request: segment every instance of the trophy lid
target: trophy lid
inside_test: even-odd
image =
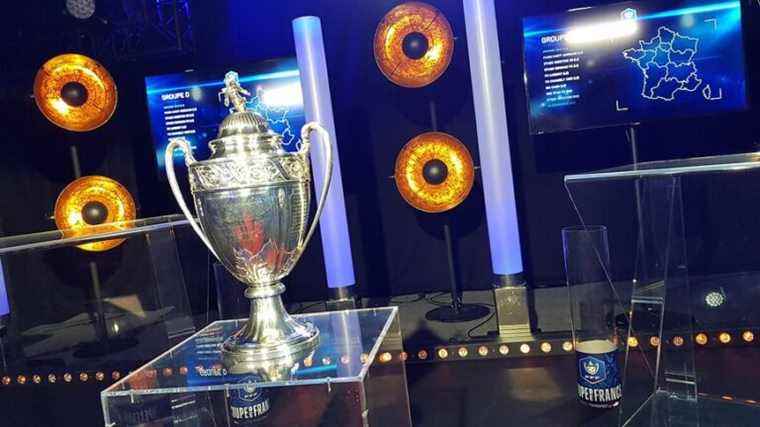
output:
[[[224,119],[220,126],[217,137],[209,143],[212,154],[211,159],[234,156],[243,156],[257,153],[282,152],[281,136],[271,130],[266,119],[259,114],[246,108],[246,96],[252,95],[239,84],[238,73],[231,71],[225,75],[225,86],[219,94],[223,99],[224,105],[231,108],[232,112]]]
[[[233,112],[224,119],[218,131],[217,139],[238,135],[266,134],[271,132],[267,122],[260,114],[252,111],[246,111],[242,112]]]

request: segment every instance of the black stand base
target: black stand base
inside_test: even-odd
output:
[[[427,312],[425,316],[427,320],[448,323],[466,322],[476,320],[484,317],[490,314],[490,310],[485,306],[474,304],[463,304],[456,306],[453,305],[440,307]]]

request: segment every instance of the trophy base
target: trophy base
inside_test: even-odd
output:
[[[249,287],[246,291],[246,296],[251,300],[251,314],[245,326],[226,340],[221,347],[223,362],[230,373],[237,374],[260,372],[265,367],[279,366],[287,370],[296,363],[312,354],[319,341],[319,331],[312,323],[299,321],[290,316],[283,306],[280,295],[286,289],[280,282],[267,288]]]

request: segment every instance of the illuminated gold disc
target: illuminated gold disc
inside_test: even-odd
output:
[[[136,214],[136,208],[134,200],[126,188],[116,181],[110,178],[102,176],[87,176],[78,179],[69,184],[60,194],[55,204],[55,218],[56,226],[64,233],[64,237],[69,238],[84,236],[91,234],[113,232],[130,228],[123,222],[135,220]],[[121,244],[125,239],[114,239],[78,245],[80,249],[97,252],[109,250]]]
[[[68,130],[82,132],[96,129],[108,121],[115,111],[117,100],[117,91],[116,86],[109,72],[98,62],[86,56],[78,54],[62,54],[47,61],[38,71],[34,83],[34,95],[36,104],[45,117],[56,125]]]
[[[374,40],[374,53],[377,64],[381,71],[389,80],[402,87],[417,88],[425,86],[435,81],[445,72],[451,61],[454,45],[453,33],[450,24],[442,13],[433,6],[419,2],[408,2],[395,7],[387,13],[376,29]]]
[[[400,194],[413,207],[424,212],[439,213],[453,209],[464,201],[471,191],[474,180],[474,167],[472,158],[466,147],[456,137],[440,132],[428,132],[415,137],[406,144],[397,157],[395,167],[395,177]]]

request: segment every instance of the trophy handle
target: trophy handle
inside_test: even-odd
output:
[[[173,194],[181,210],[189,222],[192,228],[215,257],[219,258],[201,227],[187,207],[182,193],[177,182],[174,167],[173,153],[175,149],[179,149],[183,152],[186,165],[189,166],[196,162],[192,154],[191,148],[187,141],[179,138],[171,139],[166,149],[164,158],[167,177]]]
[[[321,195],[320,195],[315,216],[309,229],[305,237],[298,246],[299,257],[312,237],[315,231],[322,213],[327,197],[331,183],[333,166],[333,155],[330,135],[324,127],[315,122],[308,122],[302,129],[301,134],[302,146],[300,152],[305,155],[309,155],[311,135],[311,131],[317,131],[322,135],[321,141],[324,148],[326,167]]]

